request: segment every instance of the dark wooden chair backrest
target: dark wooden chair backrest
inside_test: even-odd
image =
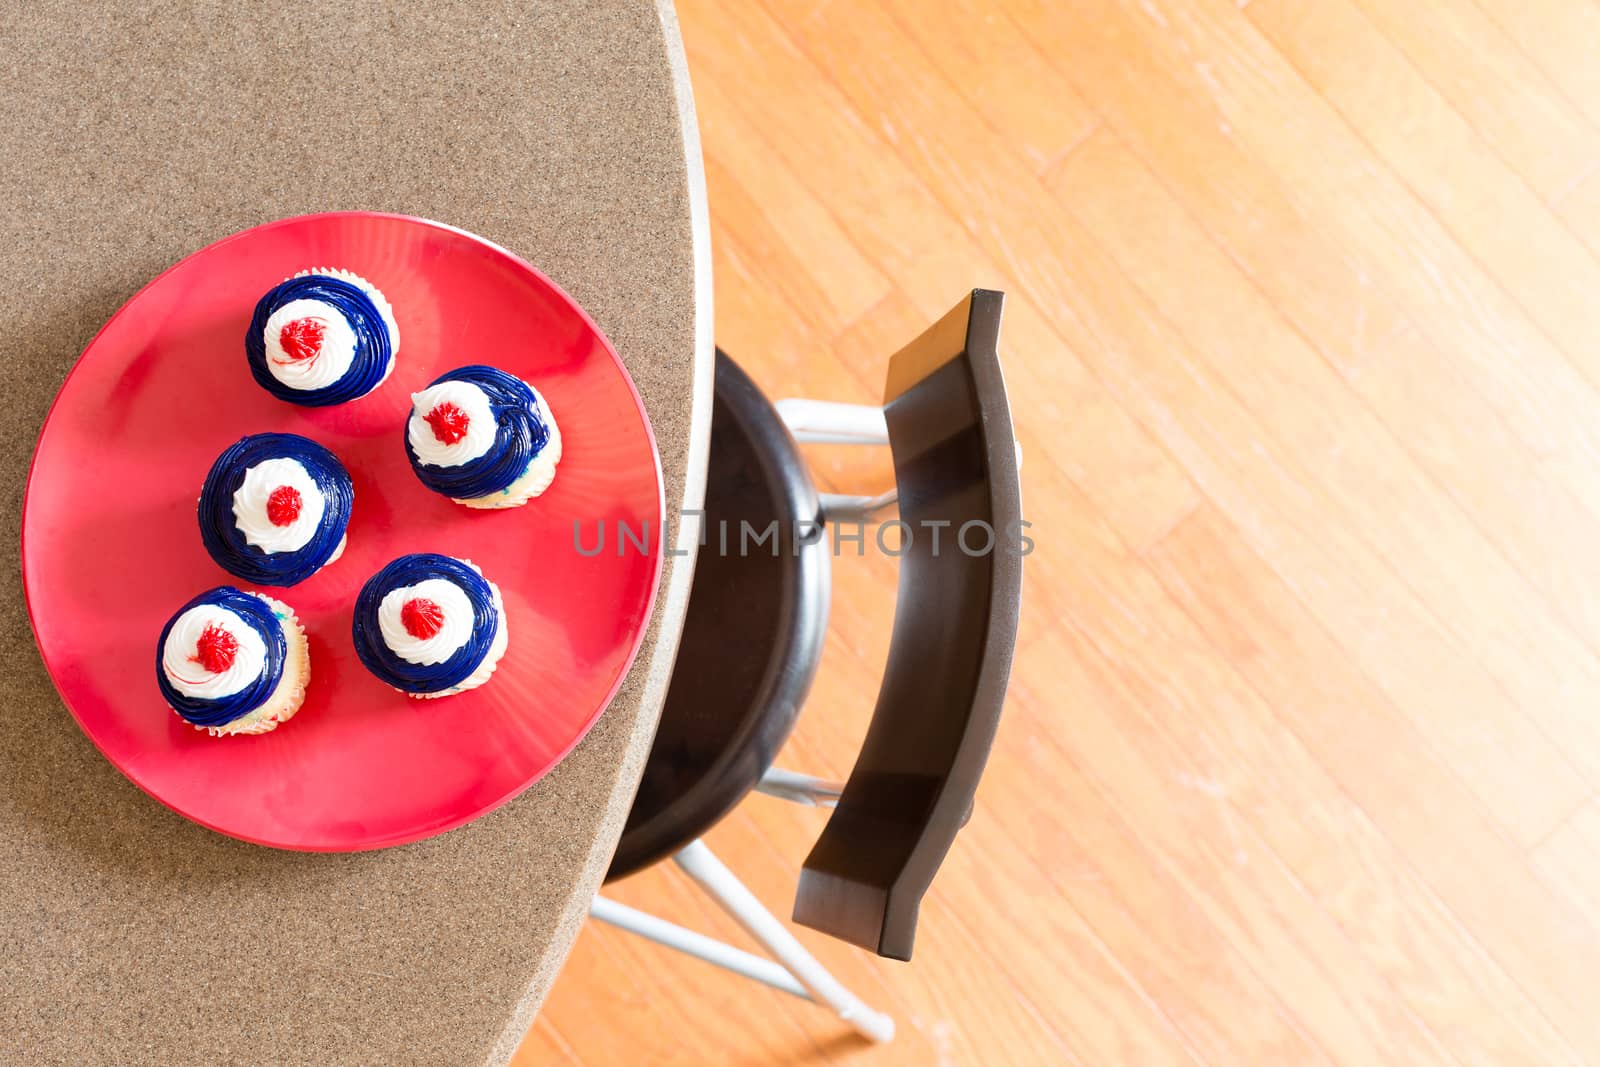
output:
[[[1020,607],[1023,536],[1016,444],[997,349],[1003,294],[979,289],[891,360],[884,402],[895,468],[903,539],[894,627],[884,680],[864,744],[834,812],[803,866],[794,909],[794,920],[894,959],[910,959],[920,901],[972,808],[974,796],[996,730],[1008,682]]]

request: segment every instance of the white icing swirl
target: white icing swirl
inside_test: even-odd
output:
[[[466,593],[454,583],[442,578],[430,578],[411,586],[397,587],[386,594],[380,603],[378,613],[379,629],[385,644],[400,658],[414,664],[431,665],[445,662],[469,641],[473,633],[474,617],[472,604]],[[430,637],[419,639],[408,632],[402,619],[402,611],[406,602],[418,598],[430,600],[442,610],[443,621],[439,631]]]
[[[236,526],[250,544],[268,554],[297,551],[307,545],[316,534],[324,516],[327,499],[300,461],[289,458],[272,458],[246,469],[239,489],[234,492],[232,508]],[[284,486],[292,487],[300,496],[301,508],[297,517],[286,526],[275,526],[269,517],[268,504],[273,491]]]
[[[320,300],[304,298],[290,301],[271,314],[262,330],[268,371],[280,382],[291,389],[310,391],[330,386],[344,377],[352,365],[357,345],[357,338],[350,324],[339,309]],[[283,326],[301,318],[313,318],[323,323],[324,331],[319,352],[311,358],[295,361],[283,347],[281,337]]]
[[[508,624],[500,591],[494,582],[490,582],[497,622],[496,633],[484,658],[470,676],[455,686],[437,692],[408,695],[416,699],[436,699],[472,690],[485,684],[494,673],[508,646]]]
[[[162,648],[162,666],[169,683],[184,696],[198,699],[217,700],[238,693],[261,676],[266,664],[267,652],[265,641],[242,617],[230,610],[211,604],[202,604],[183,612],[174,622]],[[210,673],[198,660],[198,642],[208,626],[217,626],[235,638],[238,646],[232,664],[221,673]]]
[[[412,395],[413,407],[407,429],[409,442],[420,463],[442,467],[460,466],[484,456],[495,443],[497,426],[489,398],[477,385],[466,381],[447,380]],[[442,403],[454,404],[468,419],[465,435],[458,441],[448,444],[438,439],[427,419],[429,412]]]

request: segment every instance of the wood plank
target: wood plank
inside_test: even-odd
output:
[[[962,0],[936,10],[913,11],[900,22],[903,30],[921,41],[935,44],[928,56],[932,65],[908,64],[906,68],[927,79],[926,93],[933,96],[955,94],[982,115],[999,140],[1021,153],[1038,172],[1060,160],[1098,124],[1098,117],[1067,80],[1034,49],[1018,46],[1013,28],[991,4]],[[921,136],[919,128],[899,128],[884,116],[879,125],[891,143]],[[781,19],[789,15],[788,9],[776,10]]]
[[[707,189],[727,206],[714,225],[723,233],[723,242],[735,241],[748,262],[761,264],[761,280],[788,308],[792,317],[817,335],[825,337],[854,321],[886,295],[888,285],[878,276],[869,284],[824,285],[807,267],[816,260],[797,251],[765,211],[761,202],[747,192],[715,156],[706,156]]]
[[[1600,288],[1600,263],[1445,98],[1432,87],[1351,0],[1336,0],[1310,5],[1284,0],[1253,0],[1246,14],[1317,92],[1327,99],[1362,140],[1399,176],[1489,274],[1563,351],[1580,356],[1600,345],[1600,302],[1592,297]],[[1503,224],[1507,213],[1519,220],[1514,228]]]
[[[986,1055],[1015,1063],[1081,1062],[1061,1034],[1034,1012],[1025,991],[1015,990],[994,974],[977,975],[961,962],[986,951],[957,919],[956,909],[974,903],[964,895],[951,898],[942,884],[925,902],[914,967],[882,959],[812,931],[798,930],[797,935],[825,966],[873,1006],[891,1012],[898,1021],[892,1056],[873,1056],[874,1060],[918,1065],[937,1061],[980,1062]],[[799,808],[770,798],[755,799],[711,833],[707,842],[721,855],[749,857],[735,872],[772,906],[774,913],[786,917],[793,902],[799,865],[822,826],[826,811]],[[818,1030],[839,1032],[842,1025],[825,1010],[807,1006]]]
[[[1600,67],[1594,60],[1600,53],[1600,5],[1570,0],[1474,0],[1495,24],[1592,124],[1600,125]]]
[[[841,361],[831,350],[831,344],[800,317],[769,282],[770,272],[759,257],[745,249],[735,232],[714,221],[712,231],[716,241],[712,268],[724,284],[724,298],[718,303],[718,344],[774,399],[793,396],[866,404],[877,401],[880,391],[867,384],[857,367]],[[893,480],[892,465],[875,449],[807,446],[806,453],[817,461],[810,467],[813,478],[823,491],[858,492],[864,487],[885,486]]]
[[[697,93],[697,105],[705,124],[708,197],[717,205],[714,221],[728,233],[735,234],[751,259],[761,264],[762,277],[784,296],[799,317],[825,337],[855,321],[889,293],[890,283],[882,272],[860,252],[832,212],[782,161],[768,153],[749,151],[749,141],[757,134],[748,118],[725,99],[718,83],[710,80]]]
[[[1082,663],[1097,658],[1082,639],[1057,641],[1054,634],[1023,655],[1051,664],[1053,671],[1033,663],[1026,674],[1048,688],[1018,692],[1019,704],[1051,700],[1051,692],[1074,692],[1074,729],[1053,739],[1071,765],[1087,766],[1095,788],[1109,796],[1135,835],[1160,852],[1157,870],[1173,881],[1175,893],[1206,917],[1282,1003],[1282,1011],[1336,1063],[1452,1063],[1436,1041],[1315,900],[1311,898],[1214,783],[1187,760],[1175,759],[1148,735],[1149,723],[1131,721],[1129,702]],[[1058,762],[1045,748],[1030,768],[1030,778]],[[1150,914],[1156,900],[1147,899],[1140,912]],[[1261,998],[1262,990],[1244,990],[1245,996]]]
[[[1333,763],[1338,782],[1230,664],[1257,654],[1249,629],[1227,634],[1222,642],[1201,630],[1160,585],[1107,537],[1068,487],[1057,487],[1062,503],[1050,527],[1072,544],[1073,621],[1099,654],[1086,660],[1092,683],[1049,676],[1046,665],[1067,654],[1042,644],[1025,653],[1020,684],[1071,702],[1071,729],[1051,732],[1070,760],[1095,774],[1119,746],[1137,749],[1141,759],[1125,758],[1102,772],[1109,793],[1145,777],[1138,815],[1126,816],[1141,831],[1213,801],[1221,824],[1202,832],[1192,825],[1171,830],[1172,842],[1195,841],[1231,857],[1247,856],[1251,885],[1273,883],[1270,865],[1280,861],[1377,970],[1396,1001],[1414,1011],[1462,1062],[1505,1063],[1510,1052],[1538,1052],[1545,1060],[1570,1062],[1574,1058],[1549,1031],[1530,1042],[1519,1028],[1506,1026],[1496,1005],[1528,999],[1493,965],[1433,892],[1411,873],[1405,856],[1350,799],[1347,778],[1371,774],[1368,763]],[[1403,725],[1373,725],[1406,762],[1437,763],[1420,736]],[[1274,618],[1252,615],[1254,629],[1271,628]],[[1290,985],[1283,968],[1271,967],[1274,984]],[[1238,594],[1220,581],[1214,594],[1225,599]],[[1322,946],[1318,959],[1338,958],[1337,947]],[[1380,699],[1371,716],[1393,715]],[[1339,972],[1352,977],[1361,967],[1347,963]],[[1385,1033],[1406,1033],[1398,1024],[1378,1028]],[[1215,517],[1215,509],[1206,506],[1196,516]]]
[[[540,1015],[535,1020],[511,1061],[511,1067],[582,1067],[582,1061],[573,1047],[561,1034],[547,1015]]]
[[[1286,443],[1281,459],[1323,474],[1336,493],[1330,509],[1354,517],[1360,528],[1382,530],[1381,545],[1400,573],[1419,576],[1430,557],[1439,562],[1487,557],[1452,500],[1387,450],[1376,450],[1391,437],[1386,427],[1350,397],[1343,383],[1190,219],[1132,155],[1106,134],[1097,134],[1057,177],[1056,196],[1082,218],[1134,283],[1218,369],[1217,379],[1239,395],[1241,408],[1260,414]],[[1568,812],[1588,788],[1553,747],[1528,731],[1526,718],[1509,712],[1503,692],[1443,682],[1452,692],[1441,701],[1440,676],[1418,671],[1418,662],[1370,661],[1372,674],[1453,763],[1465,769],[1512,832],[1525,842],[1540,840]],[[1340,633],[1356,632],[1352,610],[1365,599],[1369,616],[1393,610],[1398,599],[1391,590],[1363,589],[1345,583],[1333,608]],[[1546,589],[1553,597],[1593,588],[1600,607],[1600,571],[1595,571],[1592,551],[1571,553],[1564,576]],[[1481,492],[1487,499],[1471,513],[1505,540],[1509,526],[1496,509],[1521,502]],[[1215,426],[1243,425],[1251,417],[1240,408],[1176,399],[1168,406],[1218,410]],[[1516,544],[1518,558],[1549,575],[1549,537]],[[1507,494],[1520,494],[1528,479],[1514,452]],[[1463,484],[1447,483],[1458,501],[1484,481],[1481,469]],[[1435,629],[1425,609],[1409,613],[1407,628]],[[1548,791],[1528,791],[1529,775],[1550,772]],[[1419,416],[1397,409],[1384,412],[1400,427]],[[1454,444],[1470,444],[1470,425],[1457,427]],[[1435,583],[1452,584],[1458,571],[1436,570]],[[1424,603],[1438,603],[1435,584],[1418,593]],[[1564,531],[1584,531],[1590,522],[1578,521]],[[1403,557],[1396,552],[1408,540],[1411,548]],[[1340,552],[1348,562],[1359,549]]]
[[[1544,1051],[1527,1062],[1571,1058],[1555,1053],[1542,1011],[1587,1062],[1600,1055],[1600,1021],[1590,1009],[1584,978],[1600,948],[1600,933],[1531,870],[1525,851],[1496,831],[1492,814],[1447,765],[1428,757],[1421,737],[1398,732],[1382,719],[1383,697],[1350,665],[1328,633],[1307,614],[1289,587],[1243,548],[1234,530],[1212,509],[1202,509],[1150,554],[1163,580],[1213,642],[1225,649],[1253,685],[1325,764],[1339,768],[1341,782],[1515,984],[1510,986],[1468,952],[1461,953],[1462,965],[1472,964],[1485,995],[1513,997],[1518,988],[1538,1004],[1538,1010],[1506,1012],[1507,1029],[1525,1028]],[[1330,852],[1322,862],[1342,863],[1342,853]]]
[[[1600,139],[1595,129],[1551,83],[1537,64],[1515,47],[1475,3],[1462,0],[1425,4],[1392,3],[1387,0],[1358,0],[1369,16],[1421,71],[1541,194],[1557,199],[1600,158]]]
[[[691,1067],[721,1057],[709,1056],[705,1037],[684,1027],[657,986],[671,978],[672,970],[640,971],[620,952],[624,939],[632,935],[591,921],[585,925],[559,979],[540,1009],[583,1060],[591,1064],[625,1063],[638,1059],[645,1048],[649,1063],[663,1067]],[[717,1052],[721,1046],[711,1043],[710,1051]]]
[[[1074,57],[1062,67],[1103,112],[1120,137],[1247,270],[1273,302],[1345,370],[1360,366],[1401,320],[1391,309],[1402,305],[1420,333],[1472,374],[1508,423],[1545,451],[1564,451],[1589,463],[1600,462],[1600,396],[1586,379],[1526,320],[1400,184],[1330,116],[1326,104],[1305,89],[1282,58],[1259,42],[1235,36],[1243,15],[1219,16],[1207,9],[1167,9],[1150,0],[1155,16],[1135,20],[1110,0],[1091,0],[1066,8],[1016,0],[1009,11],[1051,54]],[[1198,53],[1218,57],[1200,69],[1188,57]]]
[[[1600,775],[1600,736],[1580,694],[1594,679],[1596,667],[1593,651],[1577,641],[1573,634],[1550,619],[1543,607],[1530,609],[1530,617],[1538,619],[1542,632],[1539,642],[1530,643],[1521,627],[1522,611],[1508,616],[1482,605],[1454,607],[1438,612],[1437,618],[1496,681],[1577,765]],[[1232,139],[1195,128],[1194,123],[1173,124],[1168,115],[1151,113],[1149,93],[1165,90],[1188,98],[1204,98],[1213,92],[1201,78],[1178,78],[1173,69],[1190,69],[1164,54],[1169,50],[1181,56],[1203,47],[1221,52],[1250,45],[1226,34],[1230,20],[1242,20],[1242,14],[1229,8],[1231,15],[1210,13],[1203,19],[1194,11],[1162,8],[1153,0],[1152,5],[1163,20],[1158,31],[1139,42],[1151,48],[1149,64],[1129,67],[1112,66],[1094,70],[1093,83],[1107,104],[1124,108],[1115,124],[1127,143],[1152,167],[1153,153],[1165,153],[1174,139],[1187,139],[1187,151],[1212,153],[1227,165],[1244,164]],[[1503,565],[1492,564],[1483,583],[1462,584],[1443,564],[1446,556],[1437,549],[1415,544],[1399,558],[1386,538],[1378,538],[1377,549],[1390,555],[1402,580],[1411,582],[1431,607],[1439,607],[1458,596],[1526,602],[1526,584],[1506,573]],[[1160,326],[1141,322],[1139,315],[1129,314],[1129,324],[1146,327],[1145,332],[1156,335],[1131,367],[1114,362],[1114,367],[1171,396],[1184,392],[1182,407],[1202,401],[1219,411],[1220,422],[1212,420],[1207,430],[1226,439],[1234,426],[1251,424],[1251,414],[1228,398],[1184,387],[1183,383],[1193,372],[1180,364],[1168,372],[1154,369],[1164,362],[1172,365],[1173,353],[1182,349],[1173,339],[1160,337]],[[1488,308],[1504,299],[1491,284],[1472,280],[1478,269],[1448,240],[1439,239],[1432,251],[1445,258],[1426,267],[1436,276],[1452,279],[1440,290],[1454,292],[1467,284]],[[1106,34],[1105,48],[1142,28],[1140,21],[1127,19],[1115,4],[1090,2],[1070,8],[1077,29],[1086,35]],[[1249,128],[1254,145],[1266,146],[1265,116],[1260,114],[1262,98],[1290,93],[1280,87],[1280,78],[1267,82],[1250,80],[1252,111],[1232,114],[1237,136],[1242,137]],[[1338,214],[1348,205],[1389,196],[1389,209],[1397,212],[1410,195],[1399,189],[1372,191],[1370,198],[1330,187],[1318,200],[1327,215]],[[1526,360],[1514,364],[1503,359],[1503,348],[1496,347],[1493,358],[1498,373],[1524,376],[1542,359],[1531,349]],[[1175,193],[1207,190],[1213,168],[1196,169],[1189,164],[1190,180],[1172,187]],[[1283,137],[1275,151],[1285,166],[1296,165],[1307,186],[1324,183],[1292,152],[1283,152]],[[1221,86],[1222,70],[1270,62],[1251,45],[1246,62],[1217,64],[1210,82]],[[1235,521],[1262,498],[1258,483],[1246,497],[1223,505]],[[1571,368],[1536,332],[1525,335],[1526,344],[1550,354],[1549,368]],[[1217,458],[1214,447],[1198,443],[1192,456],[1179,456],[1187,463],[1210,462]],[[1306,503],[1291,483],[1269,496],[1273,500]],[[1206,212],[1216,203],[1209,194],[1199,203],[1186,205],[1194,217],[1212,219]],[[1315,519],[1319,541],[1328,542],[1351,531],[1328,527]],[[1254,523],[1249,524],[1250,536],[1271,564],[1280,565],[1279,557],[1262,546]],[[1169,400],[1147,419],[1172,419],[1175,409]],[[1334,606],[1342,608],[1360,600],[1359,589],[1341,595]],[[1527,325],[1519,316],[1495,314],[1508,329]],[[1363,240],[1386,229],[1369,221],[1359,228]],[[1488,338],[1469,329],[1462,339],[1483,348]],[[1431,284],[1422,286],[1417,299],[1433,300],[1438,294]],[[1375,173],[1370,164],[1351,162],[1352,173]],[[1539,389],[1538,403],[1545,407],[1556,392]],[[1340,130],[1330,127],[1326,133],[1330,144],[1340,141]],[[1081,266],[1088,253],[1080,249],[1073,253],[1074,262]],[[1409,208],[1401,227],[1416,230]],[[1545,668],[1528,670],[1528,663],[1548,658]],[[1579,394],[1559,394],[1566,400],[1576,396],[1583,406],[1590,402]],[[1221,490],[1202,481],[1202,486],[1215,497]],[[1437,326],[1437,319],[1418,319],[1418,328],[1426,332],[1423,320]],[[1398,286],[1402,284],[1398,272],[1386,276]],[[1586,383],[1574,382],[1573,389],[1591,391]],[[1283,477],[1267,471],[1248,477]],[[1356,232],[1355,219],[1341,233]],[[1384,530],[1388,520],[1381,520],[1372,530]],[[1101,303],[1109,304],[1118,294],[1113,291]],[[1241,99],[1240,91],[1228,93],[1227,99]],[[1266,273],[1258,263],[1256,277],[1260,280]],[[1169,60],[1165,66],[1156,62],[1157,54]],[[1310,509],[1320,512],[1323,506],[1311,502]],[[1136,46],[1128,44],[1124,53],[1134,52]],[[1088,94],[1088,70],[1083,88]],[[1143,129],[1144,122],[1160,128]],[[1161,85],[1163,79],[1179,84]],[[1085,56],[1095,51],[1084,47]],[[1349,550],[1340,546],[1341,557]],[[1358,626],[1351,633],[1365,632]],[[1235,235],[1230,228],[1229,244]]]
[[[1557,210],[1564,220],[1588,245],[1592,250],[1600,251],[1600,170],[1596,170],[1579,183],[1557,205]]]
[[[1600,800],[1592,800],[1577,812],[1547,840],[1534,849],[1534,861],[1548,881],[1558,889],[1575,908],[1588,917],[1591,926],[1600,926]]]
[[[754,5],[723,5],[704,0],[688,0],[680,6],[682,17],[700,27],[688,56],[700,79],[740,87],[737,95],[728,94],[732,108],[744,113],[757,138],[750,143],[778,159],[842,220],[851,242],[932,317],[953,303],[953,296],[979,283],[1005,289],[1007,278],[983,277],[985,262],[965,238],[964,230],[890,153],[876,150],[883,138],[844,105],[830,85],[815,78],[801,54]]]
[[[708,1047],[728,1061],[758,1063],[803,1060],[832,1064],[838,1044],[847,1047],[858,1043],[847,1027],[824,1011],[819,1017],[815,1005],[698,960],[686,961],[696,970],[694,983],[658,982],[664,965],[680,962],[679,953],[615,928],[612,952],[646,985],[655,986],[654,994],[679,1021],[678,1027],[698,1036],[691,1039],[692,1046]],[[604,888],[608,896],[749,951],[760,952],[755,942],[674,864],[664,863]]]

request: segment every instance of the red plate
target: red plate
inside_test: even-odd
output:
[[[70,373],[41,432],[24,504],[22,558],[29,611],[45,663],[72,715],[109,760],[158,801],[207,827],[251,842],[304,851],[360,850],[408,843],[451,829],[504,803],[544,775],[580,740],[611,700],[640,645],[660,576],[663,496],[655,445],[641,401],[613,349],[584,311],[539,271],[501,248],[446,225],[394,215],[333,213],[282,220],[232,236],[183,260],[142,289],[96,336]],[[167,618],[200,590],[239,582],[210,561],[200,542],[194,504],[215,455],[244,433],[300,433],[332,448],[353,475],[355,500],[345,556],[299,586],[268,591],[297,610],[310,638],[312,676],[306,701],[296,718],[268,735],[212,738],[181,722],[160,698],[154,675],[157,636]],[[435,701],[410,701],[373,678],[356,659],[350,636],[353,600],[365,579],[396,555],[422,550],[470,558],[502,588],[511,638],[492,681],[479,690]],[[410,395],[452,366],[491,363],[532,382],[546,398],[562,430],[564,453],[552,488],[525,507],[505,512],[470,512],[426,490],[410,470],[401,440]],[[277,400],[252,382],[242,341],[256,298],[284,277],[313,266],[351,269],[381,288],[394,306],[401,340],[395,372],[374,394],[331,409],[300,408]],[[620,524],[649,529],[648,550],[618,549]],[[606,551],[585,555],[575,548],[575,523],[590,551],[604,529]]]

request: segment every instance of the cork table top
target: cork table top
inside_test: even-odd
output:
[[[24,484],[34,440],[57,388],[94,331],[147,280],[188,253],[234,231],[282,216],[364,208],[432,217],[480,234],[538,264],[590,312],[615,344],[641,391],[657,437],[670,512],[700,502],[710,407],[709,292],[698,147],[671,3],[574,1],[297,8],[197,2],[96,6],[40,0],[0,15],[0,107],[8,126],[0,159],[0,361],[11,428],[0,439],[6,562],[0,578],[0,1063],[501,1063],[510,1057],[568,949],[617,839],[658,715],[687,596],[690,557],[669,555],[649,637],[619,696],[576,752],[525,795],[468,826],[414,846],[349,856],[285,853],[237,842],[191,824],[143,795],[98,755],[60,703],[31,640],[16,558]]]

